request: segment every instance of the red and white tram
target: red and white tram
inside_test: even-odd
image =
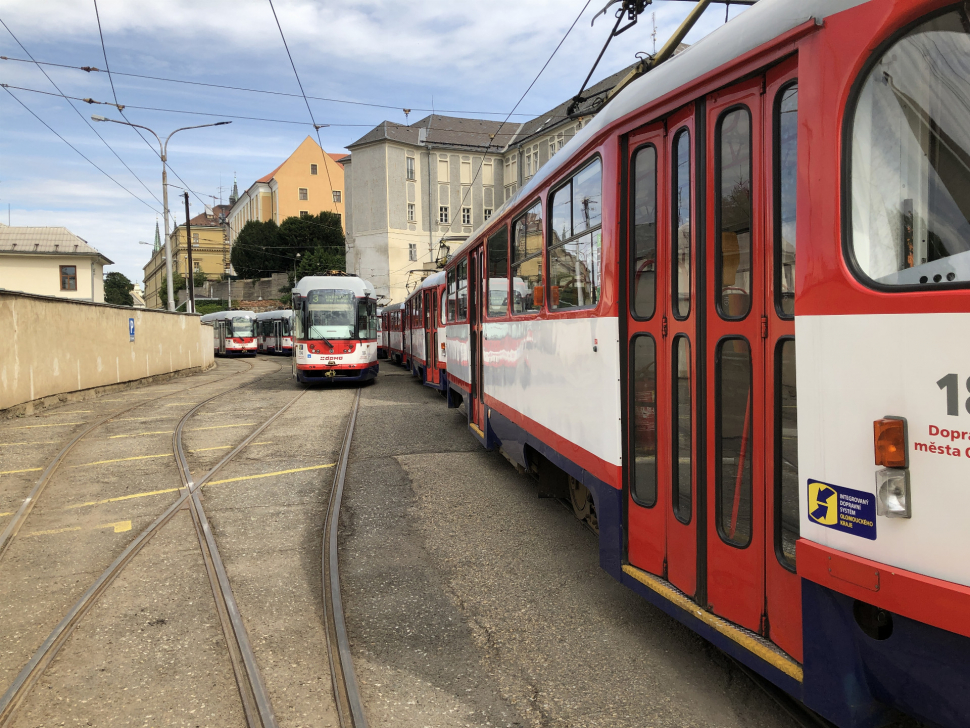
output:
[[[244,355],[255,356],[257,352],[257,342],[254,329],[256,320],[256,314],[250,311],[222,311],[201,316],[201,322],[213,324],[214,340],[214,351],[216,355]]]
[[[383,308],[377,308],[377,337],[378,359],[388,359],[387,346],[387,339],[384,328]]]
[[[879,726],[899,711],[943,727],[970,726],[970,530],[965,523],[970,473],[970,346],[960,334],[970,311],[970,19],[966,5],[930,0],[763,0],[671,60],[631,83],[452,256],[447,266],[444,310],[449,405],[464,401],[474,436],[539,474],[543,487],[571,494],[577,512],[598,526],[602,566],[626,585],[841,727]]]
[[[294,354],[293,363],[293,376],[302,383],[370,381],[376,378],[379,368],[377,360],[377,308],[375,291],[370,283],[354,276],[309,276],[300,280],[292,290]]]
[[[256,315],[256,336],[259,353],[275,353],[292,354],[293,343],[292,334],[292,310],[287,310],[262,312]]]
[[[441,271],[426,278],[410,295],[404,303],[404,319],[406,323],[406,333],[404,333],[404,347],[409,368],[414,376],[430,387],[444,391],[447,378],[445,369],[446,363],[444,344],[444,322],[440,308],[442,301],[448,300],[443,296],[446,286],[446,271]]]
[[[383,329],[385,333],[388,360],[401,366],[404,362],[403,331],[404,327],[403,316],[403,303],[387,305],[382,309]]]

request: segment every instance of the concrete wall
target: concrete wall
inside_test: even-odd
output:
[[[288,285],[288,275],[284,273],[274,273],[270,277],[257,279],[255,283],[250,279],[239,279],[231,282],[231,298],[236,309],[235,302],[242,300],[279,299],[281,294],[279,289]],[[196,298],[206,297],[227,300],[230,296],[230,287],[228,281],[210,281],[204,287],[195,289]],[[177,293],[179,303],[183,302],[188,296],[187,290]]]
[[[54,395],[121,383],[194,368],[209,368],[214,362],[212,327],[202,324],[197,316],[70,301],[54,298],[0,291],[0,330],[5,332],[4,346],[0,355],[0,411],[16,405]],[[129,339],[129,318],[135,319],[135,342]]]
[[[4,289],[68,299],[104,302],[103,273],[104,266],[101,259],[79,255],[29,254],[3,253],[0,257],[0,289]],[[60,291],[60,266],[72,266],[76,267],[77,291]]]

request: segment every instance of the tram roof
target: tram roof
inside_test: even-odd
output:
[[[244,310],[233,310],[231,311],[221,311],[203,315],[200,320],[204,322],[229,319],[238,317],[257,318],[257,314],[252,311]]]
[[[817,21],[872,0],[760,0],[742,13],[662,64],[632,82],[584,127],[518,191],[494,211],[489,221],[477,228],[452,254],[452,258],[463,252],[506,210],[528,197],[563,169],[575,163],[572,153],[618,120],[706,74],[813,19]]]
[[[367,297],[376,298],[374,287],[367,281],[355,276],[308,276],[301,279],[294,288],[292,292],[304,296],[311,290],[348,290],[358,297]]]
[[[281,309],[279,310],[261,312],[256,315],[257,320],[261,320],[281,318],[291,318],[293,313],[291,309]]]

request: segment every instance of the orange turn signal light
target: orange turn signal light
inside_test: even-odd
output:
[[[874,441],[875,461],[876,465],[891,468],[907,468],[906,421],[902,418],[888,417],[874,421]]]

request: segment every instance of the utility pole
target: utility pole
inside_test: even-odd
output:
[[[189,206],[189,194],[186,190],[184,196],[186,223],[185,222],[187,242],[188,254],[187,285],[189,293],[189,313],[195,313],[194,278],[194,271],[192,253],[192,247],[191,230]]]

